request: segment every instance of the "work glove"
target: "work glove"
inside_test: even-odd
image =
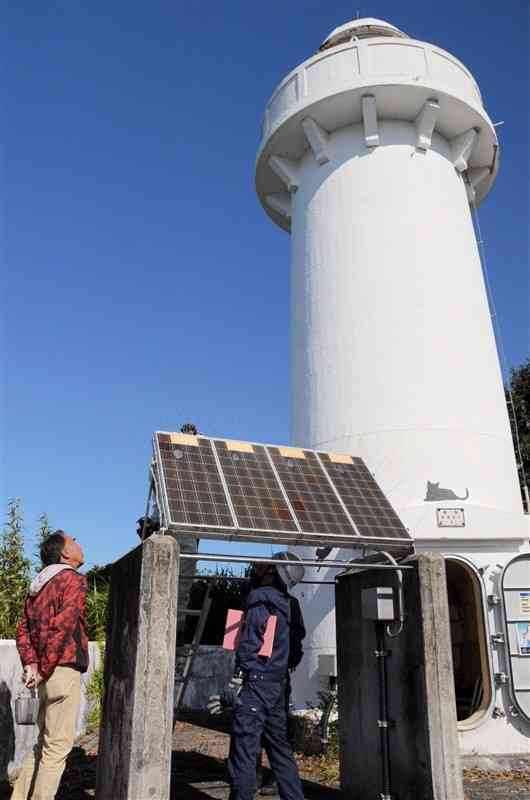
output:
[[[239,673],[235,673],[227,687],[222,691],[220,695],[214,695],[210,696],[207,705],[210,715],[217,716],[222,714],[236,705],[243,685],[243,676]]]

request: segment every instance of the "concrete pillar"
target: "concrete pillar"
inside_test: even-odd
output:
[[[112,571],[105,662],[105,678],[96,793],[97,800],[168,800],[170,791],[171,756],[179,559],[179,544],[169,536],[155,535],[114,564]]]
[[[403,572],[405,602],[407,615],[402,633],[395,638],[386,637],[385,647],[392,652],[387,660],[388,676],[389,717],[396,725],[390,729],[390,744],[392,791],[400,800],[463,800],[462,777],[458,746],[455,696],[444,558],[436,553],[418,555],[412,563],[416,569]],[[341,785],[351,800],[361,800],[379,796],[381,781],[381,748],[380,743],[378,673],[376,650],[375,622],[361,618],[361,594],[363,589],[376,586],[397,586],[397,574],[375,570],[339,577],[336,591],[337,645],[339,688],[339,724],[341,767]]]

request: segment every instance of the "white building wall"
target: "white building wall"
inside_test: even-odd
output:
[[[437,134],[428,153],[416,152],[414,127],[408,122],[384,122],[379,125],[381,146],[368,151],[360,125],[343,128],[330,138],[331,163],[321,168],[309,152],[300,160],[300,185],[292,200],[292,439],[295,444],[351,452],[364,457],[393,502],[399,509],[423,505],[427,480],[438,481],[463,495],[468,487],[472,504],[520,514],[521,508],[513,450],[494,339],[463,177],[453,167],[447,142]]]

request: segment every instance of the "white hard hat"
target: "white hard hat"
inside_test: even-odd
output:
[[[277,564],[275,565],[279,578],[288,590],[292,588],[304,579],[305,571],[303,564],[296,564],[291,563],[283,565]],[[292,552],[285,551],[275,553],[271,558],[289,561],[301,561],[300,557]]]

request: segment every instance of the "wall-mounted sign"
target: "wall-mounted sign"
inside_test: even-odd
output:
[[[517,623],[517,642],[518,646],[519,654],[523,656],[530,656],[530,623],[523,622],[525,623]]]
[[[464,508],[437,508],[437,523],[439,528],[448,527],[465,527],[465,523]]]
[[[526,617],[530,619],[530,591],[519,591],[519,598],[520,612],[521,616]]]

